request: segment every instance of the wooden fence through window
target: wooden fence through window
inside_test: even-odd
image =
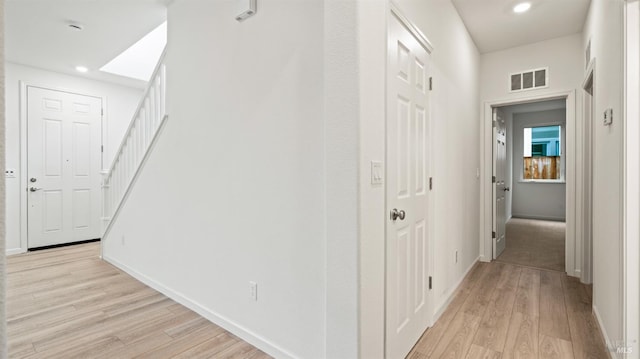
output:
[[[560,179],[560,174],[561,156],[543,156],[539,157],[524,157],[524,179]]]

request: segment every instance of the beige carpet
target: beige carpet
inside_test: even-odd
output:
[[[565,272],[565,234],[566,224],[562,222],[513,218],[506,224],[506,247],[502,254],[498,257],[497,261],[514,264]]]

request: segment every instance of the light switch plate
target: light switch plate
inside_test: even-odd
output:
[[[14,169],[6,169],[5,172],[5,178],[16,178],[16,170]]]
[[[382,163],[379,161],[371,161],[371,183],[375,185],[383,184],[384,182],[383,170]]]

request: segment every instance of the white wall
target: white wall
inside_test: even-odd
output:
[[[29,85],[34,85],[66,90],[99,97],[104,97],[106,101],[105,110],[104,138],[105,152],[103,159],[103,168],[108,168],[137,107],[142,95],[142,89],[138,89],[61,74],[12,63],[6,63],[6,75],[5,79],[6,93],[6,166],[17,171],[16,178],[6,178],[7,214],[7,253],[16,253],[26,248],[26,243],[21,243],[20,212],[21,181],[26,174],[20,173],[21,166],[20,159],[20,149],[22,138],[20,131],[20,80]]]
[[[0,180],[0,318],[7,318],[6,311],[6,257],[4,257],[6,241],[5,222],[6,210],[5,203],[6,199],[5,194],[5,181],[3,176]],[[3,171],[5,167],[5,114],[0,112],[0,171]],[[4,108],[5,104],[5,97],[4,95],[5,85],[3,81],[5,74],[3,63],[4,63],[4,46],[0,46],[0,108]],[[6,320],[0,320],[0,357],[7,357],[7,343]],[[4,18],[4,1],[0,0],[0,18]],[[4,43],[4,31],[0,31],[0,43]]]
[[[566,183],[544,183],[528,181],[523,181],[523,140],[524,136],[523,132],[525,127],[531,127],[558,124],[562,125],[561,134],[562,153],[565,154],[566,122],[566,109],[535,112],[517,113],[513,115],[513,131],[512,142],[513,146],[512,171],[512,213],[513,217],[555,220],[560,221],[565,221],[566,199]]]
[[[576,89],[581,83],[583,79],[583,57],[581,33],[499,51],[481,54],[480,91],[482,102],[490,101],[507,100],[555,93],[562,91]],[[549,88],[509,93],[509,74],[516,72],[541,67],[549,67]]]
[[[358,196],[359,184],[359,114],[364,104],[359,97],[359,49],[367,42],[357,37],[360,26],[358,19],[358,9],[361,2],[338,0],[324,0],[324,88],[325,184],[326,266],[325,327],[324,358],[358,358],[358,340],[359,324],[358,320],[359,280],[359,237],[358,216],[361,210]]]
[[[326,193],[339,191],[337,177],[330,190],[324,180],[329,168],[337,168],[339,164],[326,162],[324,107],[323,0],[261,2],[257,15],[241,23],[236,21],[233,2],[191,1],[174,2],[168,9],[168,46],[166,58],[168,81],[168,120],[127,201],[104,243],[104,258],[113,262],[250,342],[277,357],[325,358],[325,326],[336,327],[340,317],[331,322],[326,316],[328,258],[325,221],[330,221],[325,211]],[[356,300],[355,276],[345,272],[342,279],[346,287],[334,286],[331,293],[351,290],[347,299]],[[345,234],[344,243],[355,245],[356,222],[347,218],[352,226],[332,237],[338,239]],[[332,270],[355,268],[357,257],[345,253],[345,260]],[[258,282],[258,301],[252,301],[249,296],[249,281]],[[343,142],[356,153],[355,139],[347,133]],[[345,161],[344,172],[354,171],[358,162]],[[354,310],[346,303],[344,314],[355,318]],[[345,193],[344,198],[355,203],[357,196]],[[337,351],[354,352],[339,345]],[[356,208],[344,208],[355,215]],[[333,309],[341,303],[332,300]],[[347,330],[356,326],[346,323]]]
[[[478,258],[479,186],[476,171],[479,166],[479,140],[478,99],[479,53],[460,18],[450,1],[424,1],[404,0],[395,2],[406,16],[422,31],[434,46],[429,75],[433,77],[434,89],[431,93],[431,114],[433,121],[433,167],[429,175],[434,177],[432,237],[432,264],[429,273],[434,277],[433,302],[431,306],[434,314],[444,308],[450,295],[469,268]],[[361,198],[360,233],[360,358],[383,358],[384,332],[384,295],[385,219],[387,215],[385,208],[384,186],[371,186],[370,161],[385,161],[385,105],[386,24],[389,11],[383,0],[361,2],[359,19],[360,25],[360,102],[361,106],[360,147],[360,194]],[[459,251],[459,263],[455,263],[455,250]]]
[[[624,195],[623,186],[623,147],[624,142],[623,103],[623,1],[599,0],[592,0],[582,40],[583,48],[591,38],[592,44],[592,56],[595,60],[594,98],[593,195],[593,305],[607,339],[613,344],[623,339],[623,294],[622,282],[623,278],[622,227]],[[613,108],[614,119],[611,126],[602,126],[602,115],[607,108]]]

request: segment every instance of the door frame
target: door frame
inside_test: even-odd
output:
[[[19,216],[20,218],[20,253],[28,252],[28,194],[26,190],[28,186],[27,172],[28,168],[27,124],[28,118],[27,104],[28,96],[27,88],[32,87],[84,96],[97,98],[101,100],[103,111],[101,118],[100,135],[103,148],[100,167],[104,169],[106,151],[104,149],[107,120],[107,98],[103,96],[85,93],[71,89],[45,85],[40,83],[20,80],[19,83],[19,128],[20,168],[18,181],[20,186]],[[100,203],[100,208],[102,208],[102,203]]]
[[[509,99],[487,101],[482,105],[481,138],[481,158],[480,165],[481,169],[480,190],[480,231],[479,235],[480,261],[489,262],[493,260],[493,240],[492,236],[493,224],[493,195],[492,188],[493,162],[492,135],[493,129],[492,124],[493,108],[514,105],[550,100],[565,99],[567,112],[566,117],[566,153],[565,170],[566,192],[566,220],[565,251],[565,270],[569,276],[580,276],[580,267],[576,266],[576,215],[577,211],[576,204],[576,177],[575,173],[576,165],[576,90],[568,90],[539,95]]]
[[[425,49],[431,58],[434,49],[433,45],[417,26],[411,21],[393,1],[389,1],[387,10],[385,40],[386,45],[385,58],[385,103],[384,107],[385,111],[385,150],[384,155],[386,159],[388,149],[387,136],[387,111],[388,87],[387,78],[389,69],[388,56],[389,22],[395,17],[400,23],[404,25],[407,29]],[[387,250],[388,239],[387,235],[388,223],[387,183],[388,174],[386,171],[389,166],[385,165],[384,202],[384,211],[383,215],[384,223],[384,296],[383,331],[384,337],[383,349],[384,357],[388,354],[388,347],[387,326],[388,322],[387,299],[386,301],[388,291],[387,274],[388,269]],[[426,230],[427,236],[427,278],[432,277],[434,272],[434,248],[433,244],[434,228],[434,208],[433,191],[429,188],[427,198],[427,226]],[[432,95],[430,95],[428,100],[429,106],[427,113],[427,154],[425,158],[428,162],[427,171],[427,178],[433,177],[433,136]],[[425,330],[432,327],[434,323],[434,315],[433,310],[434,306],[433,293],[433,289],[427,289],[426,298],[426,310],[429,317],[427,321],[428,325]],[[431,79],[431,66],[426,76]]]
[[[622,274],[622,290],[623,326],[622,330],[624,345],[631,348],[634,354],[638,352],[639,346],[637,339],[640,334],[640,324],[637,319],[640,313],[640,290],[637,285],[640,278],[640,265],[638,261],[640,246],[637,239],[640,235],[640,225],[638,221],[640,205],[640,162],[637,157],[640,152],[640,125],[637,120],[640,113],[640,105],[638,101],[640,97],[640,46],[638,41],[640,37],[640,5],[638,1],[627,1],[624,6],[624,80],[623,106],[624,110],[623,121],[623,166],[624,170],[622,198],[623,208]]]
[[[582,138],[581,142],[583,153],[580,155],[581,161],[577,163],[577,173],[581,174],[585,177],[587,169],[590,175],[588,187],[585,183],[583,178],[579,180],[581,186],[576,199],[581,205],[581,212],[577,212],[576,223],[576,237],[582,239],[580,246],[576,251],[576,255],[582,257],[582,263],[580,275],[581,282],[586,283],[592,283],[593,273],[592,263],[593,261],[593,228],[592,224],[593,208],[591,208],[593,203],[593,154],[595,119],[595,106],[596,86],[595,88],[596,59],[592,58],[587,67],[586,74],[580,88],[583,100],[582,103],[583,108],[581,132]],[[587,113],[587,104],[585,92],[591,87],[590,113]],[[589,132],[587,132],[586,124],[590,127]],[[589,120],[586,119],[589,114]],[[584,236],[588,233],[588,237]]]

